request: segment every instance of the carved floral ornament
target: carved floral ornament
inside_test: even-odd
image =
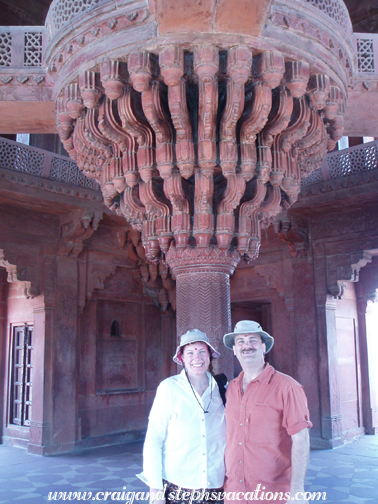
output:
[[[221,51],[214,44],[193,47],[190,51],[177,46],[164,47],[158,55],[147,52],[131,53],[125,61],[106,61],[98,69],[85,72],[61,92],[56,102],[58,131],[65,148],[87,176],[94,178],[100,183],[106,205],[127,219],[133,228],[140,231],[147,259],[157,263],[170,248],[178,251],[195,245],[201,249],[216,246],[225,253],[236,250],[239,255],[249,260],[258,256],[261,227],[269,225],[278,213],[296,201],[302,177],[319,167],[328,150],[332,150],[342,135],[345,100],[339,88],[331,83],[327,74],[311,73],[307,61],[286,61],[281,53],[274,51],[253,54],[250,46],[240,45]]]

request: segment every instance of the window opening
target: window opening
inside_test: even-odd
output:
[[[114,320],[111,325],[111,334],[110,332],[111,337],[120,337],[120,326],[118,321],[116,320]]]

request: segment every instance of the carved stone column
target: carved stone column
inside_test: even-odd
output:
[[[7,275],[5,269],[0,269],[0,365],[1,369],[6,369],[6,331],[7,309]],[[3,398],[0,402],[0,418],[3,419],[3,410],[5,406]],[[4,373],[0,373],[0,385],[2,392],[4,389]],[[2,439],[3,431],[3,422],[1,419],[0,426],[0,436]]]
[[[320,360],[319,371],[321,402],[321,434],[323,439],[329,441],[329,447],[334,447],[342,444],[341,433],[340,390],[339,383],[337,353],[336,310],[336,300],[331,296],[327,295],[326,302],[320,302],[317,298],[318,325],[318,329]]]
[[[233,378],[233,362],[231,352],[223,346],[223,335],[231,330],[230,297],[230,277],[239,261],[239,254],[235,252],[223,251],[214,247],[205,248],[171,249],[167,254],[167,260],[176,278],[177,328],[177,336],[178,340],[183,333],[192,328],[197,328],[205,332],[221,355],[220,360],[214,363],[214,369],[225,373],[229,379]]]
[[[107,208],[125,217],[135,231],[139,231],[149,269],[161,268],[167,280],[166,263],[177,278],[177,307],[178,335],[194,325],[205,330],[221,349],[221,335],[230,328],[229,278],[239,259],[249,261],[257,258],[261,240],[261,230],[269,226],[277,214],[294,203],[298,196],[302,179],[321,164],[326,153],[342,135],[342,124],[353,60],[352,47],[345,35],[353,30],[347,17],[340,26],[307,2],[239,0],[237,10],[234,2],[160,0],[142,8],[124,0],[106,15],[102,5],[91,7],[84,25],[74,18],[63,39],[52,36],[45,60],[55,87],[57,128],[63,145],[84,173],[99,182]],[[333,38],[339,34],[337,48]],[[77,50],[78,43],[86,46]],[[306,24],[301,21],[306,14]]]

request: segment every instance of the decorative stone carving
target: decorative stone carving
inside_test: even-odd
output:
[[[77,256],[83,249],[83,241],[90,238],[97,228],[102,216],[102,212],[89,210],[80,210],[69,213],[62,218],[61,229],[61,235],[58,255],[68,255]]]
[[[286,211],[278,215],[274,224],[276,232],[280,239],[287,244],[290,254],[294,258],[306,258],[309,250],[309,238],[308,229],[301,223],[295,222],[294,217],[289,218]]]
[[[261,53],[252,64],[252,53],[249,47],[240,45],[230,49],[227,54],[226,80],[221,81],[225,99],[224,107],[218,103],[218,84],[220,72],[220,56],[215,45],[195,46],[192,60],[179,46],[163,47],[158,60],[149,52],[131,53],[128,58],[129,84],[123,62],[113,60],[102,63],[100,75],[93,71],[87,71],[79,77],[79,84],[71,83],[57,101],[58,130],[67,150],[86,174],[99,180],[107,206],[125,216],[134,228],[142,231],[142,241],[149,261],[159,262],[167,251],[172,238],[178,247],[188,247],[191,234],[195,238],[197,246],[207,248],[214,239],[223,250],[236,244],[239,253],[249,259],[257,256],[260,240],[260,228],[269,224],[277,212],[296,201],[300,185],[301,171],[319,165],[327,150],[327,126],[335,138],[339,135],[340,93],[334,85],[328,104],[329,80],[325,75],[315,74],[310,77],[308,95],[312,101],[312,110],[307,103],[308,99],[303,95],[308,77],[308,63],[299,61],[286,65],[286,74],[282,55],[274,51]],[[186,80],[186,65],[193,65],[198,85]],[[195,156],[193,125],[197,125],[198,165]],[[189,112],[187,104],[198,92],[198,107],[194,103]],[[317,110],[326,107],[327,125]],[[240,119],[240,154],[238,150],[237,123]],[[159,70],[166,86],[159,84]],[[239,214],[237,231],[234,213]],[[215,133],[219,126],[219,140]],[[283,80],[285,85],[276,86]],[[156,167],[160,176],[156,178]]]
[[[5,268],[7,272],[7,278],[8,282],[13,283],[15,282],[23,284],[23,293],[27,299],[32,299],[40,294],[39,283],[35,276],[36,274],[35,265],[31,265],[27,267],[19,266],[16,265],[17,259],[18,258],[6,257],[5,251],[0,249],[0,266]]]
[[[231,24],[220,23],[213,2],[206,2],[207,15],[213,24],[196,20],[194,28],[179,9],[168,13],[152,8],[136,11],[121,2],[119,14],[99,15],[93,7],[84,27],[76,27],[85,39],[81,48],[77,42],[79,33],[66,35],[63,49],[50,45],[46,64],[55,66],[57,127],[64,146],[86,175],[99,181],[107,207],[125,217],[135,231],[139,231],[146,258],[140,264],[140,275],[148,291],[155,290],[155,298],[165,306],[171,290],[160,286],[159,267],[169,267],[180,287],[194,285],[191,275],[203,278],[220,275],[217,299],[225,295],[225,283],[241,258],[248,261],[258,256],[262,230],[274,222],[275,216],[297,200],[302,176],[319,167],[326,153],[342,132],[344,98],[350,77],[346,62],[350,59],[349,48],[331,43],[331,23],[335,30],[342,30],[337,20],[318,9],[289,0],[282,2],[275,0],[263,29],[262,19],[251,21],[257,25],[240,32]],[[178,311],[195,311],[191,301],[177,301]],[[214,322],[204,318],[202,328],[211,333]],[[303,37],[316,41],[309,50],[303,43]],[[167,17],[178,20],[178,26],[167,26]],[[316,18],[304,20],[303,13],[308,11]],[[179,332],[188,328],[185,323],[178,322]],[[263,31],[263,37],[246,36]],[[72,53],[63,50],[71,42]],[[223,330],[228,330],[227,320],[222,321]],[[291,35],[283,42],[288,26]],[[62,27],[69,22],[61,18]],[[131,256],[136,252],[128,245]]]
[[[349,281],[358,282],[360,269],[368,264],[372,260],[372,256],[369,252],[361,251],[362,252],[346,253],[326,257],[326,264],[327,286],[328,292],[335,298],[341,299],[343,296],[345,287],[341,281]]]

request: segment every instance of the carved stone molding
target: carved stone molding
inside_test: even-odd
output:
[[[175,282],[166,263],[161,262],[157,264],[149,262],[146,258],[145,250],[141,241],[141,235],[139,231],[120,228],[117,233],[118,240],[120,248],[125,249],[129,259],[135,262],[139,272],[138,277],[143,284],[143,290],[144,294],[152,297],[156,306],[164,312],[170,304],[174,311],[176,308],[176,293]]]
[[[4,267],[7,272],[7,281],[10,283],[19,283],[22,285],[24,294],[27,299],[31,299],[39,295],[40,292],[39,283],[34,277],[39,270],[35,268],[35,264],[26,267],[15,265],[18,261],[16,256],[5,254],[4,250],[0,250],[0,267]]]
[[[294,258],[306,258],[308,255],[310,247],[309,242],[309,232],[307,227],[302,223],[296,222],[294,217],[288,217],[287,212],[283,212],[278,215],[274,223],[275,231],[280,239],[287,244],[290,254]]]
[[[285,290],[283,274],[283,267],[281,262],[276,264],[256,265],[254,268],[257,274],[266,280],[265,281],[268,288],[275,289],[280,296],[285,296]]]
[[[92,297],[93,291],[96,289],[103,290],[105,285],[105,280],[110,276],[114,274],[117,266],[114,264],[100,264],[89,264],[87,270],[87,287],[86,291],[88,300]]]
[[[86,209],[79,209],[62,217],[61,224],[61,234],[58,255],[62,256],[65,255],[78,256],[83,249],[83,244],[84,240],[89,239],[97,229],[102,218],[103,212]]]
[[[232,275],[240,259],[239,254],[235,251],[228,250],[224,251],[214,246],[210,246],[205,248],[194,247],[190,247],[183,249],[177,248],[172,244],[166,255],[166,261],[175,277],[180,274],[187,272],[195,272],[224,273],[228,275]]]
[[[345,288],[343,281],[349,281],[358,282],[360,269],[372,261],[372,254],[365,251],[358,251],[356,252],[340,254],[336,256],[326,257],[326,266],[327,288],[328,292],[335,298],[341,299],[343,297]]]
[[[365,300],[375,302],[378,300],[378,264],[377,257],[374,257],[371,262],[371,263],[361,270],[359,276],[359,283],[361,287],[359,295]]]

